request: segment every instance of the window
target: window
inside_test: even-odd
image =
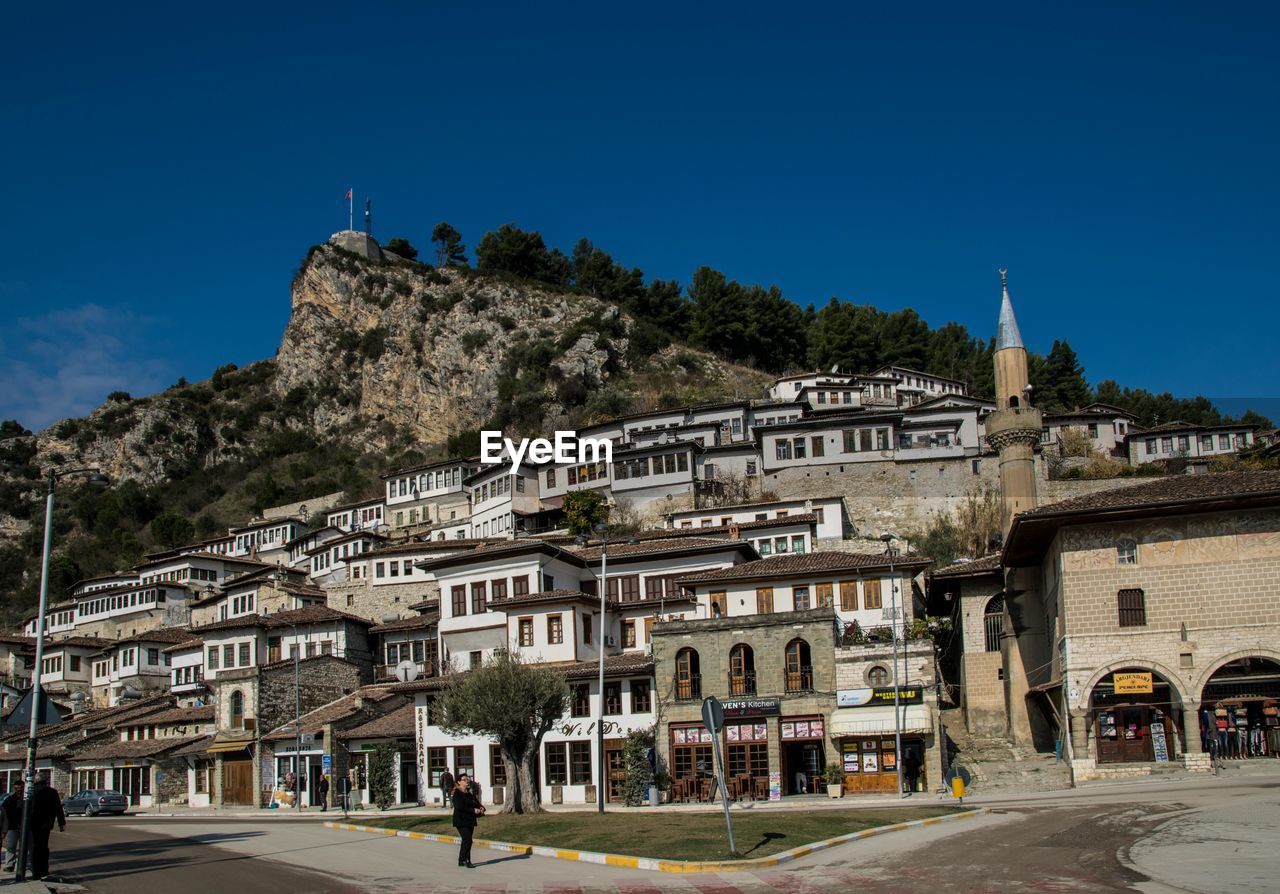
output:
[[[824,456],[824,440],[822,436],[813,436],[811,439],[811,455],[816,458]]]
[[[798,437],[794,439],[794,455],[796,459],[801,459],[806,458],[806,443],[804,437]]]
[[[69,658],[69,668],[70,672],[79,672],[81,669],[81,657],[77,655],[71,655]],[[147,653],[151,656],[150,663],[153,664],[158,663],[158,649],[149,649]]]
[[[553,644],[559,644],[563,643],[563,622],[561,614],[556,614],[547,616],[547,633],[548,643]]]
[[[490,745],[490,786],[505,786],[507,781],[506,776],[506,768],[503,759],[500,745]]]
[[[1118,597],[1119,627],[1133,627],[1146,625],[1145,608],[1145,595],[1143,589],[1119,589]]]
[[[631,708],[632,714],[648,713],[651,709],[651,694],[649,682],[644,680],[633,680],[630,682]]]
[[[864,582],[863,587],[864,601],[863,599],[864,608],[869,609],[878,609],[882,608],[881,580],[869,580]]]
[[[556,469],[548,469],[546,472],[546,486],[553,489],[556,485]]]
[[[791,550],[793,553],[802,554],[806,552],[805,539],[803,535],[792,535],[791,540]]]
[[[471,583],[471,594],[472,612],[475,614],[483,614],[486,610],[487,585],[484,581]]]
[[[467,614],[466,597],[466,589],[464,585],[456,585],[451,588],[451,596],[452,614],[455,616],[463,616]]]
[[[592,776],[591,743],[582,741],[569,742],[570,784],[579,785],[591,784]]]
[[[857,581],[843,581],[839,583],[840,601],[840,607],[842,611],[855,611],[858,609],[857,586]]]
[[[244,729],[244,698],[243,693],[239,690],[233,690],[229,699],[230,717],[230,726],[234,729]]]
[[[622,644],[623,648],[635,648],[637,644],[636,641],[636,625],[634,620],[625,620],[622,624]]]
[[[512,586],[512,596],[515,597],[527,596],[529,593],[529,580],[527,575],[525,575],[511,578]]]
[[[1001,652],[1001,641],[1003,630],[1004,601],[1002,596],[996,596],[989,601],[984,611],[984,629],[985,639],[984,643],[986,652]]]
[[[1172,436],[1161,437],[1161,447],[1163,453],[1170,454],[1173,452],[1173,441]]]
[[[810,589],[808,586],[797,586],[793,588],[793,600],[794,610],[798,611],[805,610],[812,608]]]
[[[883,666],[879,665],[875,665],[868,671],[867,676],[868,683],[873,687],[886,687],[889,683],[889,671]]]
[[[813,679],[810,649],[808,643],[802,639],[796,639],[787,644],[785,654],[786,692],[793,692],[811,691],[813,687]]]
[[[210,670],[217,670],[219,667],[219,651],[216,646],[208,647],[208,653],[206,662]]]
[[[230,668],[235,667],[235,651],[234,646],[230,644],[223,645],[223,666],[226,668]]]
[[[715,618],[727,616],[727,596],[725,591],[714,591],[709,593],[711,616]]]
[[[1132,565],[1136,564],[1136,544],[1133,539],[1123,538],[1117,542],[1116,548],[1117,554],[1117,564],[1122,565]]]
[[[592,618],[589,614],[582,614],[583,644],[590,644],[592,640]]]
[[[1149,438],[1145,440],[1145,453],[1150,456],[1158,454],[1158,444],[1156,438]]]
[[[761,614],[768,614],[773,613],[773,588],[756,588],[756,613]]]
[[[776,459],[780,461],[791,459],[791,442],[786,439],[775,439],[775,447]]]
[[[483,663],[483,658],[482,651],[469,651],[469,668],[473,670],[481,667]]]
[[[578,717],[584,717],[589,716],[590,712],[589,685],[585,684],[575,684],[571,690],[571,716]]]
[[[699,658],[698,654],[695,650],[686,647],[677,652],[676,661],[675,692],[676,700],[692,700],[701,698]]]
[[[1228,434],[1219,434],[1218,438],[1219,448],[1221,450],[1226,450],[1230,449],[1230,439]]]
[[[617,715],[622,713],[622,705],[621,682],[606,682],[604,691],[605,693],[605,705],[604,710],[605,714]]]
[[[547,783],[551,785],[567,785],[568,775],[567,770],[566,743],[559,742],[557,743],[547,743],[546,748],[546,769]]]
[[[1185,435],[1180,435],[1178,438],[1178,448],[1179,452],[1186,453],[1189,449],[1189,437]]]
[[[498,579],[490,582],[490,602],[495,602],[507,598],[507,583],[506,579]]]
[[[375,565],[375,578],[385,578],[385,562],[377,562]]]
[[[729,694],[733,696],[747,696],[756,694],[756,676],[754,664],[754,653],[751,647],[745,644],[737,644],[731,649],[729,657]]]
[[[238,644],[238,658],[237,665],[241,667],[247,667],[250,663],[250,644],[246,642]]]
[[[518,642],[521,647],[530,647],[534,645],[533,618],[528,617],[518,619]]]
[[[818,607],[830,607],[833,603],[833,586],[829,583],[819,583],[815,585],[815,593]],[[800,552],[804,552],[801,548]]]

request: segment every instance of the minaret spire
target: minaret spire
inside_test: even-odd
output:
[[[1007,285],[1007,269],[1001,267],[1000,272],[1002,287],[1002,299],[998,325],[996,350],[1001,350],[1007,348],[1025,348],[1012,306]]]

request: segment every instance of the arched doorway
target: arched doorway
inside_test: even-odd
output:
[[[1215,670],[1203,687],[1200,714],[1202,741],[1205,750],[1220,757],[1235,758],[1265,757],[1280,755],[1280,661],[1260,656],[1243,656],[1227,662]]]
[[[1098,764],[1172,761],[1180,752],[1178,732],[1181,726],[1182,704],[1178,691],[1159,673],[1145,667],[1125,667],[1109,672],[1095,684],[1090,696],[1090,711]]]

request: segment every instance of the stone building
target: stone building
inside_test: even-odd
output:
[[[681,786],[697,785],[713,771],[712,739],[701,723],[702,698],[715,695],[725,704],[726,724],[721,745],[727,779],[750,776],[757,795],[784,795],[816,791],[825,766],[839,757],[827,732],[836,692],[836,615],[831,606],[797,611],[659,622],[653,628],[652,643],[656,682],[657,746],[674,781]]]
[[[1075,780],[1135,772],[1124,767],[1181,760],[1189,768],[1208,767],[1203,751],[1209,737],[1230,755],[1280,755],[1280,472],[1255,471],[1172,477],[1023,512],[1015,518],[1004,547],[1002,562],[1025,586],[1005,589],[1009,635],[1027,672],[1025,689],[1008,688],[1014,736],[1046,746],[1061,732],[1061,716],[1069,717],[1069,753]]]
[[[953,618],[953,645],[941,658],[944,676],[955,682],[956,702],[962,711],[966,732],[980,738],[1004,737],[1008,726],[1004,685],[1004,667],[1001,641],[1004,628],[1004,580],[999,553],[975,560],[959,563],[931,572],[929,583],[929,604],[932,615]]]

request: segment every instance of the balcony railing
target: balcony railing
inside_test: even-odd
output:
[[[729,694],[735,696],[753,696],[757,694],[756,683],[756,673],[753,671],[748,671],[741,674],[733,675],[732,673],[729,678]]]
[[[675,678],[675,697],[677,701],[691,701],[701,699],[701,679],[698,673],[685,678]]]
[[[813,671],[812,666],[801,666],[798,671],[791,670],[786,672],[786,689],[788,693],[813,691]]]
[[[375,667],[375,679],[380,680],[392,680],[396,679],[396,670],[397,664],[380,664]],[[427,677],[432,677],[436,675],[434,666],[431,662],[421,661],[415,663],[420,678]]]

